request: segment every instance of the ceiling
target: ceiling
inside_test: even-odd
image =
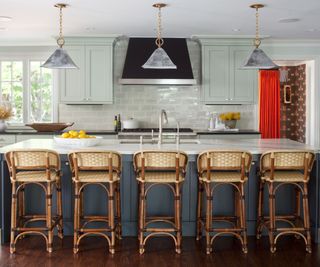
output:
[[[169,37],[189,37],[193,35],[235,35],[240,36],[247,35],[253,35],[255,30],[255,11],[247,7],[255,1],[241,0],[167,0],[169,7],[163,9],[163,35]],[[111,1],[101,0],[64,0],[71,6],[64,11],[64,35],[97,35],[120,34],[131,36],[154,36],[156,25],[156,9],[152,8],[152,4],[158,2],[149,0],[115,0]],[[52,6],[60,0],[30,0],[26,1],[16,0],[1,0],[0,16],[9,16],[14,19],[9,22],[0,22],[0,44],[11,42],[36,42],[40,43],[49,42],[54,43],[52,36],[56,36],[58,32],[58,10]],[[319,21],[320,7],[320,0],[264,0],[265,8],[261,10],[261,34],[277,38],[320,38],[320,25]],[[299,22],[287,23],[279,23],[278,19],[298,18]]]

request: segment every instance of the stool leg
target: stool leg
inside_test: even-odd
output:
[[[22,186],[20,190],[19,191],[19,195],[18,199],[19,205],[18,204],[19,210],[19,217],[23,217],[25,214],[25,208],[24,204],[25,198],[25,186]]]
[[[198,191],[197,208],[197,227],[196,240],[200,240],[201,238],[201,233],[202,229],[201,224],[201,220],[202,198],[203,187],[202,183],[198,182]]]
[[[120,182],[117,182],[116,189],[116,208],[117,226],[117,235],[118,239],[122,239],[122,233],[121,216],[121,203],[120,186]]]
[[[63,239],[63,224],[62,207],[62,198],[61,185],[61,181],[58,181],[56,185],[57,193],[57,211],[59,218],[60,216],[59,222],[58,233],[58,237],[61,239]]]
[[[181,252],[181,241],[182,237],[181,234],[181,201],[180,188],[180,184],[176,183],[175,186],[175,224],[177,231],[177,240],[176,253],[180,254]]]
[[[206,224],[205,228],[206,240],[206,253],[209,254],[212,252],[211,241],[210,231],[212,227],[212,198],[211,187],[209,183],[205,183],[206,197]]]
[[[50,254],[52,251],[53,238],[52,219],[52,183],[47,181],[46,186],[46,224],[48,231],[48,239],[47,250]]]
[[[17,224],[17,203],[16,184],[16,182],[12,182],[12,190],[11,209],[11,225],[10,244],[10,252],[11,254],[15,252],[15,231]]]
[[[145,220],[146,214],[145,207],[146,209],[145,201],[146,203],[145,190],[145,184],[140,182],[139,184],[140,188],[139,206],[140,208],[139,221],[140,227],[139,232],[140,230],[139,243],[139,253],[142,254],[143,254],[145,250],[144,247],[144,236]]]
[[[244,187],[244,183],[240,183],[240,192],[239,196],[240,200],[240,225],[242,232],[242,236],[243,240],[242,249],[244,253],[246,253],[248,252],[247,243],[247,234],[246,223],[246,219],[245,200],[245,196]]]
[[[269,236],[270,246],[270,250],[273,254],[276,250],[275,241],[275,218],[275,199],[274,188],[273,183],[268,183],[269,193],[269,215],[270,219],[269,224]]]
[[[256,238],[259,239],[261,238],[262,228],[264,221],[263,209],[264,201],[264,183],[261,179],[260,181],[259,186],[258,207],[258,218],[257,223]]]
[[[307,239],[306,250],[309,254],[310,253],[312,252],[311,245],[311,240],[310,225],[309,212],[308,193],[308,184],[306,183],[304,183],[303,188],[303,202],[304,220],[304,228],[306,232],[307,236]]]
[[[80,191],[79,193],[80,186],[79,182],[75,182],[74,186],[75,192],[75,196],[74,215],[74,243],[73,252],[76,253],[79,251],[78,243],[79,235],[79,219],[80,213],[79,215],[80,203]]]
[[[111,243],[109,248],[109,252],[112,254],[116,253],[115,252],[115,227],[114,208],[114,185],[115,184],[111,183],[109,185],[109,209],[108,213],[109,219],[109,226],[111,230]]]

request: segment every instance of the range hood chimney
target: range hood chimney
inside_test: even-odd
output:
[[[192,85],[196,84],[196,80],[194,78],[191,65],[186,39],[182,38],[165,38],[164,41],[163,48],[177,67],[177,69],[143,69],[143,65],[154,51],[156,46],[154,38],[131,38],[130,37],[127,52],[122,77],[119,81],[120,84],[161,85]]]

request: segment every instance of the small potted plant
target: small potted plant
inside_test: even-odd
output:
[[[0,132],[1,132],[5,131],[7,127],[6,123],[6,119],[7,120],[11,118],[13,114],[11,104],[7,102],[0,102]]]
[[[219,115],[219,119],[224,123],[226,128],[229,129],[234,129],[236,126],[237,120],[240,120],[240,112],[226,112],[228,113],[223,113]]]

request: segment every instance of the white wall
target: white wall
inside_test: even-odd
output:
[[[161,109],[166,109],[169,118],[175,117],[180,123],[182,127],[190,127],[196,129],[205,129],[208,125],[208,118],[207,113],[215,111],[218,112],[237,111],[241,112],[241,119],[238,124],[238,127],[244,129],[254,129],[257,125],[257,120],[256,105],[203,105],[200,101],[200,95],[201,85],[189,86],[124,85],[119,85],[118,80],[121,76],[127,48],[127,40],[124,39],[116,41],[114,53],[114,104],[112,105],[59,105],[59,121],[64,122],[75,122],[74,128],[79,129],[113,129],[113,123],[114,115],[121,113],[122,119],[127,119],[133,117],[141,121],[143,127],[153,127],[157,126],[159,113]],[[188,46],[192,65],[195,78],[199,81],[201,60],[199,43],[192,41],[188,41]],[[175,126],[172,119],[172,126]]]

